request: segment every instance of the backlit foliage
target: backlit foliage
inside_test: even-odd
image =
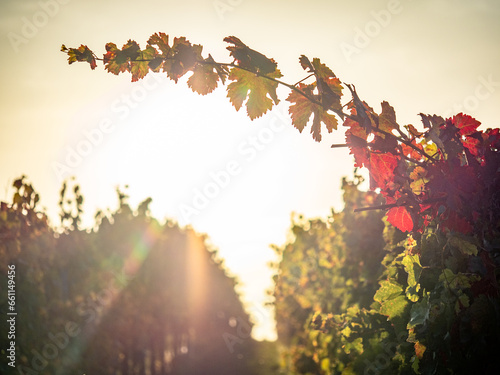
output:
[[[0,362],[0,374],[111,374],[115,375],[148,374],[268,374],[272,366],[272,357],[265,363],[259,362],[257,357],[264,344],[269,352],[273,345],[256,343],[250,336],[252,324],[235,290],[236,280],[228,276],[216,252],[206,246],[205,237],[188,228],[181,228],[171,221],[161,224],[148,214],[148,198],[135,211],[127,204],[127,195],[118,190],[119,208],[110,214],[97,213],[94,230],[78,230],[83,199],[78,185],[65,183],[61,192],[61,228],[54,229],[48,222],[46,215],[36,207],[40,198],[24,176],[14,182],[15,191],[12,203],[0,203],[0,261],[5,265],[16,265],[16,301],[16,367],[10,367],[5,359]],[[0,339],[2,357],[6,358],[9,342],[5,333]],[[7,297],[0,301],[1,311],[8,312]],[[2,319],[2,332],[8,332],[7,319]],[[0,272],[7,281],[7,266]]]
[[[354,158],[355,166],[367,168],[370,174],[370,188],[380,193],[368,205],[356,208],[360,216],[355,219],[347,212],[333,217],[333,223],[315,222],[293,224],[295,242],[282,249],[283,259],[277,281],[276,300],[279,333],[288,347],[290,371],[305,374],[414,373],[433,374],[450,372],[460,374],[500,372],[497,353],[500,349],[500,298],[498,285],[500,260],[500,129],[481,129],[477,120],[463,113],[447,118],[436,115],[420,114],[422,125],[399,124],[393,107],[384,100],[378,110],[361,100],[353,85],[344,83],[319,59],[300,56],[299,63],[308,75],[294,84],[283,82],[276,61],[252,49],[235,37],[226,38],[232,62],[225,63],[215,62],[211,56],[203,57],[201,45],[193,45],[184,38],[175,38],[170,47],[167,35],[160,33],[151,37],[145,50],[141,50],[136,42],[130,41],[120,50],[113,44],[107,43],[105,56],[100,59],[85,46],[62,49],[68,54],[69,62],[86,61],[95,69],[97,59],[103,61],[106,69],[115,74],[131,72],[133,82],[152,72],[163,72],[176,82],[183,74],[189,74],[190,87],[202,95],[227,82],[228,99],[238,111],[244,105],[251,120],[261,116],[279,102],[275,89],[281,85],[291,90],[288,97],[291,124],[301,132],[308,126],[315,141],[321,141],[323,124],[330,133],[342,122],[347,143],[331,147],[347,147]],[[366,211],[385,210],[384,252],[382,257],[377,246],[381,233],[380,228],[368,234],[362,225],[352,225],[344,220],[363,220]],[[351,238],[374,237],[373,249],[366,249]],[[361,297],[357,293],[360,286],[370,286]],[[349,263],[355,259],[357,267]]]

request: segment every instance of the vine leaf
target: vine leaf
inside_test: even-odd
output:
[[[460,135],[465,136],[470,135],[476,132],[478,127],[481,123],[475,119],[468,115],[462,114],[464,113],[459,113],[452,118],[452,122],[460,131]]]
[[[332,109],[341,112],[342,107],[340,101],[342,94],[342,86],[340,80],[335,75],[331,69],[324,64],[317,58],[313,58],[312,63],[305,55],[301,55],[299,61],[303,69],[315,75],[316,81],[316,87],[317,87],[321,103],[325,109]]]
[[[344,126],[350,127],[345,131],[346,143],[349,146],[350,152],[354,157],[355,167],[369,166],[369,156],[370,154],[367,148],[367,139],[368,135],[364,129],[356,122],[350,118],[346,118],[344,122]]]
[[[328,113],[323,106],[312,102],[305,96],[295,91],[292,91],[286,100],[293,104],[289,108],[289,112],[291,116],[293,126],[301,132],[310,120],[311,115],[313,115],[313,119],[311,131],[314,141],[320,142],[322,138],[321,133],[321,123],[325,124],[329,133],[336,129],[338,124],[337,119],[333,114]],[[313,96],[313,85],[298,84],[298,88],[309,96]]]
[[[418,293],[420,289],[420,284],[418,284],[419,279],[422,271],[422,265],[421,267],[419,256],[416,254],[414,255],[406,254],[402,261],[405,271],[408,275],[408,285],[405,292],[408,299],[413,302],[417,302],[419,298]]]
[[[388,316],[389,320],[393,320],[403,315],[408,304],[408,301],[404,295],[400,295],[393,299],[383,302],[380,308],[380,314]]]
[[[195,67],[196,63],[203,60],[201,55],[202,49],[202,45],[192,45],[184,36],[179,38],[175,38],[172,46],[168,53],[168,57],[164,61],[161,66],[164,72],[166,72],[169,77],[177,83],[178,79]]]
[[[389,153],[385,153],[381,154],[377,153],[370,153],[370,164],[369,168],[371,176],[376,185],[371,187],[373,188],[379,187],[385,189],[389,183],[393,181],[394,177],[394,171],[398,163],[399,157],[393,154]]]
[[[449,244],[458,248],[463,254],[477,256],[478,252],[478,249],[476,245],[462,238],[455,236],[451,236],[448,240]]]
[[[242,69],[233,68],[230,72],[228,79],[232,81],[227,88],[227,96],[234,107],[239,110],[246,100],[247,114],[252,120],[261,116],[273,107],[273,103],[278,105],[279,101],[276,92],[278,82],[272,80],[267,78],[278,78],[282,76],[279,70],[276,70],[272,73],[264,77]]]
[[[149,63],[155,56],[157,52],[152,46],[147,46],[145,50],[141,51],[140,52],[137,58],[138,61],[132,61],[130,69],[132,76],[132,82],[135,82],[143,78],[148,74],[150,67]]]
[[[92,70],[93,70],[97,67],[96,60],[91,50],[87,46],[82,44],[79,48],[75,49],[76,48],[68,48],[63,44],[60,50],[68,55],[68,63],[71,64],[78,61],[81,62],[88,62]]]
[[[428,319],[429,315],[430,308],[429,301],[429,295],[430,294],[426,293],[421,301],[417,302],[413,304],[410,313],[410,318],[407,324],[407,328],[410,329],[422,324]]]
[[[130,71],[130,61],[138,58],[140,54],[140,47],[135,41],[129,40],[122,48],[121,50],[117,48],[116,44],[112,43],[107,43],[105,47],[107,51],[103,58],[105,67],[107,71],[116,75],[126,71]]]
[[[384,131],[390,133],[394,130],[399,129],[399,126],[396,121],[396,117],[394,108],[387,102],[383,101],[381,104],[382,108],[382,112],[379,116],[379,128]]]
[[[404,295],[402,294],[403,290],[402,286],[393,280],[385,280],[380,283],[381,287],[377,291],[374,296],[374,300],[380,303],[379,313],[387,316],[390,321],[399,329],[403,329],[403,323],[407,322],[402,317],[408,305],[408,301]]]
[[[209,63],[203,64],[198,63],[193,70],[192,76],[188,79],[187,84],[193,91],[203,95],[210,93],[217,87],[219,78],[224,77],[225,72],[214,71],[213,58],[209,54],[209,57],[204,61]]]
[[[226,47],[230,51],[230,55],[233,57],[240,67],[250,70],[250,71],[266,75],[275,72],[277,69],[277,63],[272,59],[267,58],[266,56],[250,48],[246,45],[238,38],[234,36],[224,37],[224,41],[234,45]]]
[[[387,214],[387,219],[389,223],[403,232],[409,232],[413,230],[414,225],[412,217],[408,210],[405,206],[397,206],[399,207],[394,207],[389,210]]]
[[[431,140],[436,144],[440,151],[444,154],[446,154],[445,150],[445,146],[442,140],[441,135],[441,128],[445,123],[444,119],[440,116],[435,115],[431,116],[420,113],[420,114],[424,127],[428,129],[427,133],[425,135],[426,139]]]
[[[162,53],[162,57],[166,58],[170,56],[170,53],[171,49],[169,45],[169,36],[162,32],[158,33],[156,33],[151,36],[148,41],[148,45],[155,46],[157,46],[161,53]]]
[[[377,291],[374,296],[374,300],[378,302],[382,303],[387,300],[393,299],[402,294],[403,289],[400,285],[393,281],[389,280],[385,280],[380,282],[380,287]]]
[[[418,166],[414,168],[414,169],[410,174],[409,176],[412,181],[410,184],[410,188],[411,188],[414,194],[419,195],[423,193],[424,192],[425,184],[430,181],[429,180],[426,176],[427,176],[428,171],[422,167]]]
[[[477,156],[480,154],[478,148],[480,145],[479,139],[475,138],[480,122],[470,116],[466,115],[462,113],[460,113],[452,118],[452,123],[459,129],[459,133],[462,138],[462,144],[470,151],[472,155]]]
[[[418,359],[422,359],[425,351],[426,351],[426,346],[420,342],[418,341],[414,344],[415,354]]]

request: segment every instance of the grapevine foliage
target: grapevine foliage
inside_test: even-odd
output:
[[[346,144],[331,147],[348,147],[357,167],[366,167],[370,174],[370,188],[380,194],[371,205],[357,207],[355,211],[386,210],[385,254],[377,278],[379,287],[371,297],[371,304],[350,301],[347,297],[334,305],[296,294],[298,304],[305,310],[294,329],[298,333],[310,314],[316,314],[308,321],[330,336],[325,343],[326,356],[320,361],[318,345],[305,348],[302,365],[313,373],[359,372],[364,360],[373,361],[377,356],[376,342],[393,344],[388,366],[372,371],[440,373],[450,368],[457,373],[473,370],[493,371],[498,369],[481,363],[500,347],[498,270],[500,265],[500,129],[480,130],[477,119],[462,113],[449,118],[421,113],[421,126],[398,123],[394,108],[384,100],[377,111],[361,99],[353,85],[344,83],[319,59],[300,56],[299,61],[307,76],[294,84],[281,81],[282,75],[275,60],[252,49],[234,36],[225,38],[233,62],[216,62],[211,55],[202,56],[202,45],[193,45],[183,37],[174,39],[171,45],[167,34],[157,33],[150,37],[143,51],[135,41],[130,40],[120,49],[113,43],[106,44],[106,52],[101,59],[84,45],[77,48],[62,47],[70,64],[76,61],[88,62],[93,70],[100,59],[108,72],[115,74],[129,72],[135,82],[151,72],[164,73],[175,82],[187,74],[187,83],[192,90],[203,95],[210,93],[221,83],[227,85],[227,96],[237,111],[244,106],[250,119],[258,118],[278,104],[277,87],[281,85],[291,90],[287,98],[292,125],[301,132],[309,125],[313,140],[321,142],[323,125],[329,133],[341,122],[345,130]],[[331,251],[322,239],[321,248],[326,252],[323,267],[336,269]],[[285,300],[295,293],[286,287],[279,296]],[[316,275],[308,274],[297,281],[303,286]],[[343,338],[342,344],[329,346],[336,334]],[[393,233],[408,233],[407,238],[399,236]]]
[[[233,63],[217,63],[210,54],[204,58],[201,45],[190,43],[185,37],[177,38],[170,44],[168,34],[156,33],[149,38],[145,49],[141,49],[137,42],[130,40],[120,49],[113,43],[105,44],[106,53],[100,59],[85,45],[75,48],[61,47],[68,56],[68,62],[85,61],[95,70],[97,60],[103,60],[106,71],[115,74],[130,72],[133,82],[143,78],[150,72],[164,72],[176,83],[185,74],[191,73],[187,83],[192,90],[203,95],[210,93],[221,83],[230,82],[227,86],[227,96],[237,111],[245,105],[249,118],[259,118],[279,102],[276,90],[280,83],[292,90],[287,98],[292,124],[301,132],[310,122],[312,137],[321,142],[321,125],[325,125],[328,133],[337,128],[339,117],[346,128],[346,143],[355,159],[356,166],[369,168],[371,178],[371,189],[380,188],[387,203],[379,208],[388,209],[388,221],[402,231],[422,231],[431,221],[439,219],[442,230],[454,230],[465,234],[473,232],[477,216],[484,214],[479,203],[490,201],[492,191],[498,181],[492,160],[500,144],[499,129],[479,131],[480,122],[462,113],[450,118],[420,114],[424,129],[420,132],[412,125],[399,126],[394,109],[388,102],[382,102],[380,114],[361,100],[352,85],[343,84],[328,67],[317,58],[311,60],[302,54],[299,60],[300,65],[309,74],[305,79],[294,85],[278,81],[282,76],[275,61],[252,49],[234,36],[225,38]],[[350,90],[351,99],[342,106],[341,100],[345,86]],[[470,191],[481,192],[471,197]],[[307,78],[313,82],[306,84]]]

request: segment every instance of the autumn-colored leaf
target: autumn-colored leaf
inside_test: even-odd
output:
[[[306,70],[311,73],[314,71],[314,67],[313,67],[311,62],[310,61],[305,55],[301,55],[299,58],[299,62],[303,69]]]
[[[179,78],[194,68],[196,63],[203,60],[201,55],[202,49],[202,45],[193,45],[184,37],[179,38],[175,38],[168,57],[161,66],[163,71],[173,80],[177,82]]]
[[[336,78],[336,77],[332,70],[323,63],[322,64],[319,58],[313,58],[312,64],[316,77],[326,80],[330,79],[331,78]]]
[[[370,160],[369,169],[372,177],[377,184],[377,186],[381,188],[385,188],[388,183],[394,181],[394,171],[398,163],[399,157],[393,154],[389,153],[384,153],[380,154],[376,153],[370,153]]]
[[[123,51],[117,48],[116,44],[112,43],[107,43],[105,47],[107,51],[103,58],[104,64],[107,71],[116,75],[123,72],[130,70],[130,58],[136,59],[139,54],[140,47],[134,42],[130,41],[123,46]]]
[[[403,232],[409,232],[413,230],[414,225],[413,220],[410,214],[405,206],[397,206],[399,207],[394,207],[389,210],[387,214],[387,219],[389,223]]]
[[[417,195],[419,195],[423,192],[425,184],[430,180],[426,177],[428,172],[427,170],[420,166],[416,166],[410,174],[409,176],[412,181],[410,184],[410,186],[413,192]]]
[[[135,82],[145,77],[148,73],[150,68],[149,63],[155,56],[157,52],[153,47],[147,46],[145,50],[141,51],[140,52],[137,58],[138,61],[131,61],[131,65],[130,69],[132,76],[132,82]]]
[[[315,84],[318,90],[319,96],[319,100],[325,109],[332,109],[340,112],[342,108],[340,101],[343,87],[339,79],[335,75],[333,71],[324,64],[318,58],[314,58],[311,62],[306,56],[302,55],[300,56],[299,61],[303,69],[315,74],[316,82]]]
[[[193,70],[193,74],[189,79],[187,83],[190,88],[194,91],[202,95],[205,95],[211,92],[216,88],[218,83],[219,75],[215,70],[214,72],[214,66],[209,64],[197,64]],[[210,57],[209,57],[212,61],[214,60]]]
[[[266,56],[250,48],[246,45],[238,38],[233,36],[225,37],[224,41],[234,45],[226,47],[230,52],[230,54],[237,62],[239,66],[261,74],[267,75],[276,71],[277,69],[277,65],[275,61],[266,57]]]
[[[321,141],[321,122],[326,125],[328,132],[330,132],[334,129],[337,129],[337,119],[334,115],[327,112],[323,106],[312,102],[300,93],[292,91],[286,100],[293,104],[289,107],[289,112],[291,116],[293,126],[301,132],[310,120],[311,114],[313,117],[311,131],[314,140],[318,142]],[[313,85],[309,85],[299,84],[297,87],[308,95],[312,95]]]
[[[462,145],[470,151],[472,155],[477,156],[479,155],[479,151],[478,147],[480,146],[480,142],[479,139],[473,137],[467,136],[464,137],[466,138],[462,140]]]
[[[261,116],[273,107],[273,103],[278,104],[279,100],[276,93],[276,89],[279,84],[275,81],[258,75],[254,73],[236,68],[231,69],[228,79],[234,81],[227,86],[227,97],[238,111],[246,100],[247,114],[252,120]],[[271,78],[278,78],[282,76],[278,69],[267,76]]]
[[[72,48],[68,48],[63,44],[60,50],[68,55],[68,63],[71,64],[78,61],[82,62],[88,62],[93,71],[97,66],[95,57],[91,50],[85,45],[81,45],[78,49]]]
[[[426,346],[421,343],[422,342],[417,341],[414,345],[415,351],[415,355],[416,353],[417,358],[422,359],[425,351],[426,350]]]
[[[148,44],[152,46],[157,46],[164,57],[168,57],[170,53],[171,49],[169,45],[169,36],[162,32],[159,33],[156,33],[151,36],[148,41]]]
[[[424,151],[422,145],[417,143],[415,139],[413,139],[410,143],[415,147],[410,147],[410,146],[404,143],[400,144],[404,155],[417,161],[418,161],[422,160],[423,156],[423,154],[417,151],[419,149],[423,151]],[[437,152],[437,147],[436,150]]]
[[[435,115],[431,116],[420,113],[420,114],[424,127],[428,129],[425,135],[426,139],[433,141],[442,152],[445,153],[445,147],[442,139],[441,138],[441,128],[445,123],[444,119],[440,116]]]
[[[345,135],[346,139],[346,144],[349,146],[350,152],[354,157],[355,163],[355,167],[361,167],[369,165],[369,152],[367,148],[367,134],[365,130],[356,122],[349,118],[344,121],[344,126],[350,127],[346,131]]]
[[[494,129],[488,129],[484,132],[483,137],[484,140],[486,144],[486,147],[496,149],[500,149],[500,129],[496,128]]]
[[[380,129],[388,133],[392,133],[392,131],[400,128],[396,121],[396,117],[395,112],[393,107],[389,105],[389,103],[384,100],[381,104],[382,108],[382,112],[379,116],[379,129]]]
[[[419,137],[423,135],[423,133],[418,131],[412,124],[409,124],[404,126],[407,130],[409,134],[413,137]]]
[[[464,113],[459,113],[452,118],[452,122],[459,130],[460,135],[464,136],[472,134],[476,132],[478,127],[481,123],[475,119],[468,115],[462,114]]]
[[[371,133],[373,128],[377,126],[375,120],[376,116],[373,111],[373,109],[368,106],[365,102],[361,101],[353,85],[347,85],[347,86],[351,93],[352,97],[352,102],[354,106],[354,111],[355,111],[354,115],[355,119],[367,132],[367,133]]]

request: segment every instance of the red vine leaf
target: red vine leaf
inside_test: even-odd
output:
[[[452,118],[452,122],[460,131],[460,135],[465,136],[470,135],[476,132],[480,124],[480,122],[468,115],[462,114],[464,113],[460,113]]]
[[[346,144],[349,145],[350,150],[350,154],[354,156],[355,163],[355,167],[369,166],[369,152],[367,148],[367,134],[365,130],[355,121],[349,118],[344,121],[344,126],[350,127],[346,131],[345,135],[346,137]]]
[[[413,220],[410,214],[405,206],[400,206],[398,207],[394,207],[389,210],[387,214],[387,219],[389,223],[403,232],[408,232],[413,230],[414,225]]]
[[[394,171],[398,163],[399,157],[393,154],[389,153],[380,154],[376,153],[370,153],[370,164],[369,166],[370,174],[377,186],[373,186],[373,188],[378,187],[382,188],[382,189],[386,188],[388,184],[394,180]]]
[[[479,152],[478,147],[480,146],[480,142],[477,138],[471,137],[466,136],[464,140],[462,140],[462,143],[464,147],[468,149],[471,153],[472,155],[477,156],[479,155]]]

